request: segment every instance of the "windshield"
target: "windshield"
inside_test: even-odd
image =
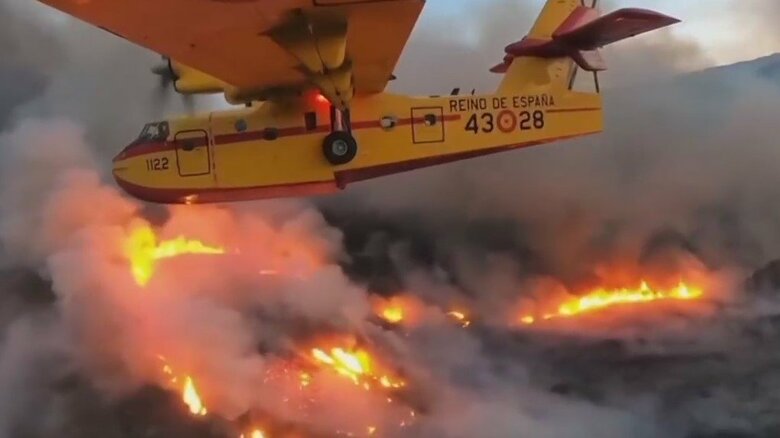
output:
[[[145,125],[138,139],[140,141],[162,141],[167,139],[169,131],[167,122],[158,122],[156,123],[150,123]]]

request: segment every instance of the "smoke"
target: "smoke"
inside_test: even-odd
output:
[[[67,16],[41,3],[22,0],[1,0],[0,5],[0,49],[3,53],[0,75],[0,127],[13,115],[19,118],[59,117],[63,116],[82,125],[95,155],[103,161],[112,157],[118,147],[137,135],[143,125],[151,119],[161,119],[166,113],[188,113],[187,105],[171,90],[161,90],[157,77],[151,74],[150,69],[161,62],[161,57],[118,37]],[[196,108],[206,103],[209,99],[195,99]]]
[[[2,68],[0,68],[0,127],[4,127],[14,108],[42,93],[49,75],[45,73],[57,63],[56,51],[51,49],[56,46],[55,39],[43,32],[34,33],[28,30],[32,27],[32,21],[26,12],[15,3],[1,2],[0,7],[0,50],[3,55]],[[32,54],[46,54],[40,57]]]
[[[161,240],[184,234],[225,246],[226,254],[218,258],[186,258],[170,261],[145,290],[134,283],[123,246],[135,228],[148,225],[139,205],[101,182],[91,163],[83,135],[69,123],[50,121],[26,121],[2,140],[15,165],[43,171],[21,175],[7,168],[2,175],[17,184],[2,184],[6,208],[3,239],[8,264],[38,270],[50,280],[58,311],[48,310],[47,324],[27,322],[21,315],[8,329],[7,377],[14,376],[13,385],[27,385],[19,366],[31,375],[30,380],[70,373],[88,378],[90,387],[114,402],[135,395],[146,383],[164,384],[163,365],[168,365],[177,373],[196,376],[214,414],[234,419],[246,412],[261,411],[279,420],[301,424],[313,431],[326,434],[333,430],[364,430],[366,420],[395,437],[392,426],[412,408],[428,413],[414,428],[419,435],[458,436],[475,433],[492,424],[485,436],[503,436],[519,426],[541,436],[575,436],[580,422],[591,416],[604,419],[587,427],[602,436],[624,436],[635,423],[630,413],[550,399],[547,415],[560,410],[557,422],[534,418],[531,407],[516,401],[548,396],[525,384],[508,393],[487,396],[486,388],[501,386],[478,353],[480,341],[450,324],[440,313],[415,335],[420,345],[406,344],[400,334],[384,331],[372,323],[367,291],[345,275],[337,262],[349,259],[341,247],[342,233],[328,225],[320,214],[305,204],[284,201],[253,206],[172,208],[157,226]],[[275,378],[278,368],[301,355],[301,346],[314,341],[324,333],[351,333],[397,353],[391,357],[412,382],[420,382],[413,404],[388,406],[383,394],[368,393],[319,370],[314,378],[323,388],[316,399],[290,392],[290,382]],[[6,414],[14,420],[8,436],[20,433],[47,436],[68,418],[68,409],[59,410],[56,392],[44,392],[29,402],[14,400]],[[30,404],[50,407],[52,426],[32,422]],[[59,141],[44,155],[34,154],[56,133]],[[474,382],[456,383],[465,369],[472,369]],[[57,372],[41,365],[61,356]],[[37,350],[20,349],[33,335]],[[452,412],[473,412],[456,422],[451,419]],[[296,404],[310,403],[304,418]],[[13,218],[24,211],[27,222]],[[288,404],[291,397],[307,397]]]
[[[371,425],[383,436],[701,437],[727,433],[770,437],[778,429],[774,401],[778,302],[771,292],[761,296],[745,290],[741,282],[747,273],[778,257],[774,117],[778,110],[777,57],[745,65],[688,74],[713,62],[697,43],[669,32],[638,40],[606,53],[615,71],[607,76],[608,131],[602,136],[415,172],[359,185],[334,198],[267,202],[234,206],[153,208],[127,198],[103,178],[105,159],[158,108],[151,91],[157,84],[146,71],[156,57],[83,24],[52,18],[41,5],[3,1],[1,40],[28,46],[10,50],[15,61],[0,74],[19,68],[42,77],[0,109],[0,119],[13,111],[17,120],[0,137],[0,240],[3,270],[0,279],[0,436],[239,436],[235,418],[254,417],[314,436],[333,436],[335,430],[362,434]],[[503,45],[520,38],[537,9],[514,1],[496,0],[466,16],[426,17],[399,69],[398,90],[448,93],[455,86],[489,90],[497,80],[485,70],[501,58]],[[598,286],[622,287],[647,275],[666,288],[681,277],[706,287],[706,299],[690,303],[667,303],[522,329],[515,327],[520,313]],[[316,393],[302,391],[293,364],[310,364],[309,349],[334,342],[368,346],[382,363],[405,379],[409,386],[390,404],[383,392],[370,392],[320,368],[311,371]],[[160,240],[186,236],[226,249],[222,256],[184,256],[162,262],[147,288],[134,283],[125,243],[142,227],[154,227]],[[413,303],[417,316],[390,330],[376,320],[373,307],[378,297],[400,294]],[[188,415],[178,396],[184,375],[193,376],[212,416],[203,419]],[[446,314],[453,309],[468,313],[469,327]],[[42,28],[56,32],[57,39],[40,37]],[[178,383],[163,371],[167,364]]]
[[[326,210],[337,216],[346,204],[356,203],[372,221],[378,216],[397,218],[416,230],[401,230],[418,236],[435,235],[428,240],[438,247],[424,250],[448,253],[450,241],[468,239],[451,245],[474,244],[520,255],[524,265],[566,279],[581,277],[582,264],[592,268],[613,258],[639,260],[656,246],[652,242],[676,239],[678,244],[715,265],[732,262],[757,266],[770,260],[777,255],[777,237],[769,223],[776,214],[769,206],[775,194],[773,132],[771,119],[777,100],[776,58],[768,58],[753,65],[726,71],[717,69],[690,76],[686,74],[691,68],[707,65],[707,55],[693,42],[663,31],[651,37],[633,40],[606,54],[617,66],[612,71],[632,85],[614,85],[605,91],[608,133],[599,137],[458,164],[390,178],[362,185],[334,202],[324,201]],[[445,65],[439,68],[449,71],[472,68],[458,59],[458,67]],[[441,51],[421,43],[420,52],[436,53]],[[498,7],[497,17],[518,16]],[[491,52],[486,45],[478,45],[475,53]],[[356,218],[340,218],[355,227]],[[483,253],[473,257],[484,260]]]

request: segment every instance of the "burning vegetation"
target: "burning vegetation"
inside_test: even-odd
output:
[[[405,387],[405,382],[380,371],[374,358],[366,350],[358,349],[347,349],[340,347],[333,347],[328,350],[314,347],[311,351],[311,356],[315,363],[330,368],[338,374],[347,378],[357,385],[369,391],[375,386],[387,389],[397,389]],[[305,381],[307,387],[311,382],[311,377],[305,373],[306,379],[302,374],[302,386]]]
[[[333,383],[320,384],[336,377],[342,382],[368,394],[381,397],[389,404],[406,405],[405,413],[395,420],[398,430],[414,425],[419,411],[410,405],[404,394],[415,384],[387,365],[384,352],[367,344],[363,345],[350,335],[345,336],[320,337],[314,341],[300,340],[291,356],[278,356],[275,366],[266,370],[265,384],[282,382],[287,391],[283,403],[298,399],[298,410],[305,412],[316,408],[320,391],[333,391]],[[552,311],[523,313],[516,322],[522,325],[536,325],[562,319],[571,319],[625,306],[649,306],[656,302],[675,301],[692,301],[702,299],[705,293],[703,288],[683,281],[671,288],[654,287],[650,281],[641,281],[636,288],[597,288],[580,296],[567,298],[556,304],[549,302],[539,304],[537,308],[552,307]],[[204,255],[217,256],[227,253],[222,246],[183,236],[170,240],[159,241],[155,230],[149,226],[134,228],[124,246],[130,269],[139,288],[149,285],[162,260],[188,255]],[[435,307],[425,303],[410,293],[387,298],[373,297],[371,301],[375,318],[390,327],[413,327],[425,318],[426,312]],[[200,387],[201,382],[206,387],[215,384],[206,380],[202,382],[193,375],[178,372],[160,351],[163,385],[180,393],[181,400],[189,413],[195,417],[206,417],[210,413]],[[260,422],[252,422],[237,434],[237,438],[274,438],[272,431],[282,430],[283,420],[267,414]],[[459,306],[436,310],[444,319],[463,329],[472,328],[474,311]],[[384,436],[382,427],[372,422],[365,424],[363,430],[336,430],[335,436]],[[286,272],[282,263],[275,263],[273,270],[259,269],[260,277],[300,279],[299,272]],[[296,436],[320,436],[304,427]]]
[[[609,129],[595,140],[513,155],[401,177],[347,194],[302,209],[278,201],[218,209],[199,207],[165,209],[168,220],[128,240],[125,232],[146,210],[100,181],[105,172],[90,161],[106,148],[89,146],[80,135],[83,126],[99,145],[112,144],[149,112],[149,102],[120,88],[118,111],[94,113],[95,98],[117,80],[96,87],[96,69],[148,62],[120,45],[94,47],[88,28],[63,21],[66,39],[45,19],[35,26],[33,2],[11,2],[2,10],[7,40],[24,43],[4,53],[14,76],[59,79],[37,84],[24,100],[43,95],[32,108],[12,108],[20,85],[9,79],[12,107],[0,109],[0,119],[16,127],[3,133],[2,239],[5,261],[26,271],[34,281],[3,277],[2,391],[5,395],[0,436],[220,438],[452,437],[671,437],[778,436],[776,344],[780,341],[776,265],[754,277],[761,294],[741,287],[742,271],[730,278],[730,269],[751,271],[778,258],[776,135],[780,57],[671,79],[676,71],[708,64],[712,55],[685,35],[667,35],[656,44],[632,46],[617,57],[631,83],[605,96]],[[516,35],[518,18],[534,16],[511,2],[496,2],[468,13],[482,47]],[[314,348],[333,359],[335,347],[353,355],[366,350],[377,375],[400,379],[405,387],[386,389],[372,377],[358,376],[371,390],[314,357]],[[425,61],[430,53],[449,52],[456,61],[464,51],[459,39],[424,37],[411,58]],[[164,256],[163,241],[179,236],[230,255]],[[673,260],[680,253],[695,255],[710,267],[713,281],[702,281]],[[627,278],[607,270],[590,277],[605,257],[639,269]],[[398,75],[413,87],[445,81],[439,74],[414,71]],[[778,1],[764,0],[748,9],[772,21]],[[152,385],[161,402],[124,391],[133,384]],[[406,393],[428,389],[434,399],[427,407],[408,402]],[[650,257],[672,265],[668,277],[646,267]],[[616,330],[592,337],[582,332],[603,321]],[[82,121],[78,125],[51,119],[33,120],[26,116],[55,114]],[[510,279],[493,266],[496,259],[509,259]],[[332,333],[357,335],[362,342],[324,337]],[[210,426],[223,417],[232,425],[224,433]],[[79,383],[58,378],[76,366]],[[526,284],[549,274],[555,278],[537,288]],[[375,307],[366,289],[391,304]],[[417,415],[410,430],[398,427],[413,412]],[[449,14],[432,35],[453,27]],[[572,287],[582,274],[590,282],[586,288]],[[744,2],[729,1],[732,11],[744,12]],[[778,26],[772,22],[763,34],[769,40]],[[382,416],[395,408],[401,412],[391,421]],[[345,281],[337,272],[351,261]],[[159,427],[163,414],[174,428]],[[702,319],[696,309],[714,307]]]
[[[572,318],[622,306],[637,305],[649,305],[656,302],[665,301],[690,301],[699,299],[704,296],[704,292],[700,287],[691,285],[681,281],[676,287],[669,289],[652,288],[647,281],[642,281],[637,288],[622,288],[616,289],[598,288],[579,297],[569,299],[560,304],[554,311],[540,314],[524,314],[519,318],[519,322],[525,325],[531,325],[550,320],[565,318]]]
[[[389,366],[378,349],[362,344],[351,335],[319,336],[313,341],[301,340],[299,344],[294,346],[290,355],[281,354],[274,360],[274,364],[266,367],[264,381],[268,384],[280,384],[288,391],[284,403],[296,399],[300,401],[298,410],[314,409],[319,393],[333,389],[333,382],[320,386],[320,381],[331,381],[333,376],[344,383],[335,385],[348,385],[379,398],[388,404],[407,403],[396,395],[407,388],[408,382]],[[175,239],[160,241],[154,228],[150,226],[134,227],[123,246],[129,269],[138,287],[147,288],[162,265],[163,260],[192,255],[218,256],[226,254],[224,247],[212,244],[190,237],[181,236]],[[189,414],[195,417],[206,417],[211,414],[207,399],[201,389],[211,387],[214,383],[190,373],[178,371],[180,365],[174,365],[170,360],[167,352],[161,351],[157,356],[160,362],[161,385],[180,394],[181,402]],[[271,438],[273,430],[285,430],[284,420],[266,414],[259,424],[249,424],[236,438]],[[277,257],[274,270],[264,269],[257,271],[260,278],[278,278],[298,281],[302,278],[298,268],[291,269],[289,273],[284,270],[284,260]],[[381,427],[372,423],[365,426],[363,431],[338,431],[337,436],[381,436]],[[409,406],[395,423],[401,428],[413,425],[417,412]],[[403,307],[387,309],[385,318],[399,324],[406,315]],[[311,432],[307,432],[303,432],[293,436],[320,436]],[[307,256],[309,268],[312,258]]]
[[[188,375],[180,376],[175,374],[172,368],[163,356],[158,356],[163,363],[162,371],[167,378],[170,385],[175,388],[180,388],[181,396],[183,403],[187,406],[190,413],[197,416],[205,416],[208,412],[203,402],[192,377]]]

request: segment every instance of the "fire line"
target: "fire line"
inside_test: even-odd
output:
[[[361,386],[367,390],[371,388],[373,383],[384,389],[397,389],[402,388],[406,385],[405,381],[383,373],[377,369],[377,362],[366,350],[351,350],[335,347],[328,350],[314,347],[311,351],[311,358],[315,363],[331,369],[340,375],[350,380],[356,385]],[[305,374],[306,378],[302,377],[302,386],[309,386],[311,375]]]
[[[593,291],[585,295],[566,301],[559,306],[555,312],[540,315],[526,314],[521,316],[519,320],[523,325],[532,325],[542,321],[564,318],[569,318],[584,314],[591,313],[620,305],[641,304],[659,301],[692,301],[700,298],[705,294],[701,288],[692,286],[680,281],[677,287],[667,290],[657,290],[652,287],[644,280],[637,289],[616,289],[610,290],[602,288]]]

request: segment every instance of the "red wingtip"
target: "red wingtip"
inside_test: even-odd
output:
[[[592,50],[626,39],[678,23],[680,20],[651,10],[632,8],[625,8],[590,21],[576,20],[569,20],[555,32],[553,36],[554,40],[560,41],[569,46],[581,50]]]
[[[506,61],[499,64],[498,64],[490,69],[490,72],[499,74],[503,74],[507,72],[510,64],[511,64],[511,61],[507,62]]]

